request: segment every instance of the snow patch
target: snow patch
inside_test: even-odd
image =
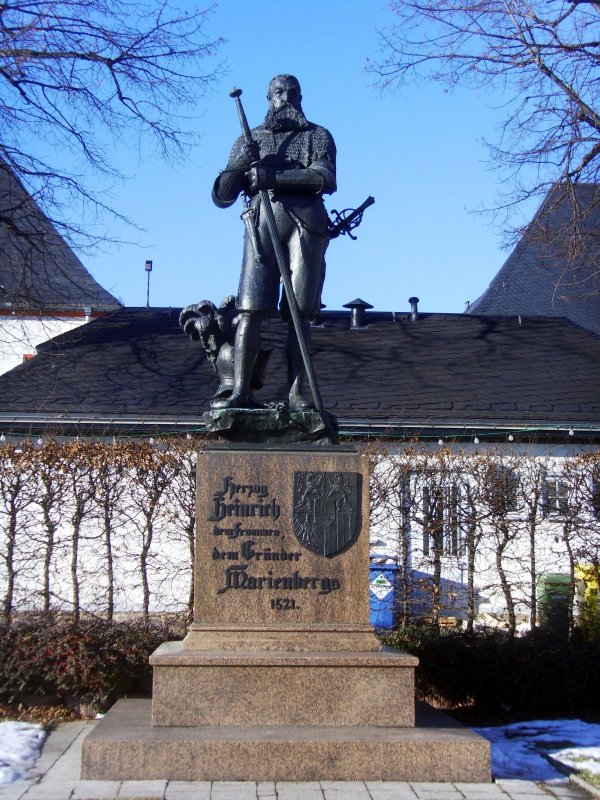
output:
[[[14,782],[25,777],[27,772],[35,763],[40,753],[46,734],[42,726],[37,724],[13,721],[0,722],[0,786]]]
[[[491,742],[493,777],[539,781],[557,780],[564,777],[565,772],[588,770],[600,772],[600,724],[585,723],[579,720],[537,720],[503,726],[473,729]],[[596,767],[590,767],[595,762]]]
[[[569,771],[586,772],[596,775],[600,775],[600,746],[595,746],[591,747],[584,747],[564,749],[550,754],[551,759],[556,761],[568,768]]]

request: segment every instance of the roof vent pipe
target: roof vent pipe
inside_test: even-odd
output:
[[[413,322],[417,321],[419,316],[418,313],[418,308],[419,298],[414,296],[409,298],[408,302],[410,303],[411,307],[411,313],[410,318]]]
[[[359,298],[358,298],[342,306],[345,308],[349,308],[351,313],[350,316],[350,328],[353,329],[367,328],[366,317],[366,310],[373,308],[373,306]]]

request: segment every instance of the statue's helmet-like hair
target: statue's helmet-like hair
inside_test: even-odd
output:
[[[275,81],[281,80],[290,82],[294,82],[298,87],[299,93],[301,97],[301,88],[300,84],[298,80],[294,75],[288,74],[278,74],[272,78],[269,84],[267,98],[270,102],[272,95],[272,91]]]

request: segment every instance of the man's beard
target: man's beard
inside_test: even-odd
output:
[[[308,127],[308,122],[302,111],[290,105],[286,105],[276,110],[270,105],[264,123],[266,128],[273,131],[282,131],[299,129]]]

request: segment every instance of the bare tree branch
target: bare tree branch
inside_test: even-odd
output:
[[[392,90],[416,81],[437,81],[451,88],[459,86],[499,90],[506,113],[499,140],[489,145],[493,162],[505,175],[511,190],[501,207],[508,209],[535,195],[543,195],[558,184],[591,183],[600,183],[600,16],[598,3],[529,0],[391,0],[390,7],[396,19],[395,24],[381,33],[380,58],[368,64],[380,88]]]
[[[221,69],[214,61],[222,40],[209,40],[204,32],[210,10],[187,6],[184,12],[164,0],[52,0],[9,0],[0,4],[0,155],[68,239],[81,232],[78,225],[65,218],[65,204],[76,198],[100,211],[110,209],[103,198],[89,189],[85,176],[90,169],[111,178],[121,177],[111,156],[115,141],[136,143],[145,138],[166,158],[180,158],[197,138],[185,114],[191,114]]]

